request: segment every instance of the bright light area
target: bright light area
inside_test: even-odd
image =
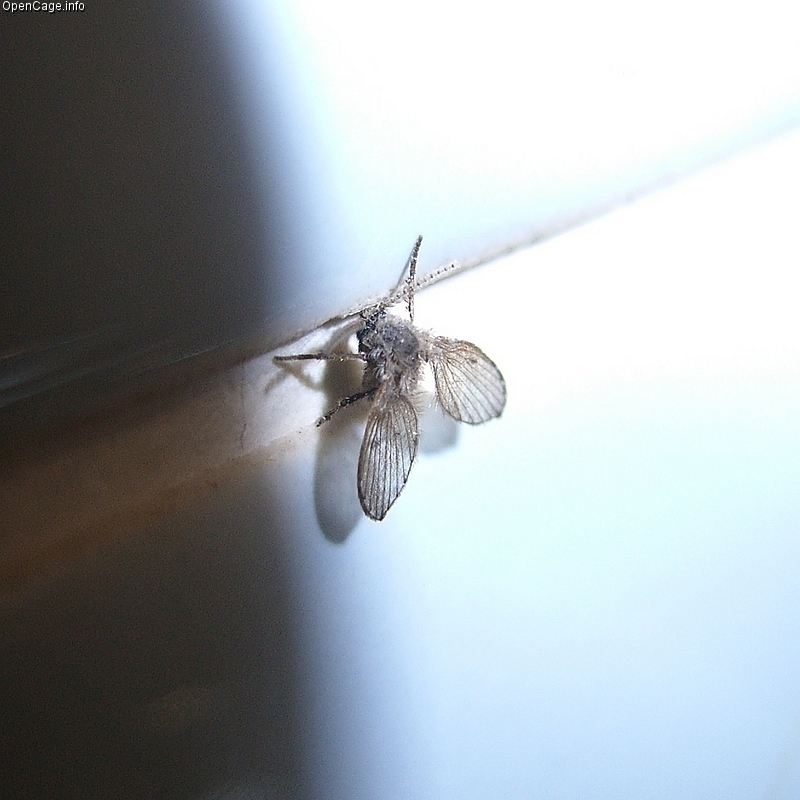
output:
[[[796,797],[800,698],[796,680],[800,659],[796,633],[800,609],[800,315],[800,248],[795,235],[800,206],[800,134],[704,174],[475,276],[474,289],[457,298],[442,285],[438,305],[453,310],[481,308],[488,318],[485,330],[468,332],[502,363],[509,385],[509,412],[493,430],[464,431],[461,452],[423,463],[410,490],[423,508],[398,508],[398,534],[416,536],[418,581],[411,594],[422,593],[429,657],[438,666],[432,694],[441,713],[450,794],[476,798],[491,787],[502,797]],[[431,323],[459,333],[458,321],[431,310]],[[422,531],[413,524],[416,514],[429,520]]]
[[[337,165],[345,201],[354,203],[352,223],[389,234],[399,209],[414,209],[429,238],[441,231],[477,246],[475,231],[494,226],[508,235],[524,236],[532,227],[635,185],[687,167],[762,130],[800,115],[800,35],[790,3],[752,7],[713,2],[679,3],[668,8],[632,2],[529,4],[505,0],[491,3],[418,2],[393,4],[303,2],[292,13],[311,46],[310,72],[316,73],[333,163]],[[447,230],[456,214],[458,229]]]
[[[342,2],[242,3],[220,6],[234,36],[230,47],[241,67],[244,109],[254,119],[253,146],[278,152],[285,171],[283,226],[300,226],[298,260],[288,272],[296,284],[284,303],[298,315],[326,300],[326,318],[391,285],[418,232],[427,236],[421,264],[423,270],[456,258],[464,260],[522,241],[706,163],[789,127],[800,119],[800,30],[792,2],[734,5],[718,2],[677,3],[668,7],[630,2],[526,4],[510,0],[489,3],[419,2],[388,4]],[[273,175],[262,177],[267,191],[274,190]]]

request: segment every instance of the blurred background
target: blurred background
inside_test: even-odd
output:
[[[644,9],[631,3],[370,5],[244,1],[2,12],[2,282],[0,322],[0,795],[12,797],[360,798],[625,797],[793,798],[800,795],[799,630],[800,326],[795,312],[800,251],[794,233],[800,207],[800,31],[789,2],[732,8],[713,2]],[[468,270],[418,294],[417,324],[479,344],[506,376],[510,401],[502,418],[483,427],[430,431],[403,495],[382,524],[362,519],[355,494],[355,467],[365,408],[317,431],[313,421],[340,396],[346,376],[314,366],[291,373],[272,364],[271,353],[318,350],[330,337],[314,328],[392,289],[418,233],[424,234],[421,274],[457,258]]]

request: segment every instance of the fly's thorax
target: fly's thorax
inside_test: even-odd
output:
[[[404,393],[411,391],[418,381],[421,362],[421,345],[418,333],[411,323],[386,313],[367,318],[364,326],[358,334],[359,350],[365,355],[369,369],[379,383],[391,381],[399,392]]]

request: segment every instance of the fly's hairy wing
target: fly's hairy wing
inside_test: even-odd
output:
[[[433,371],[438,399],[446,412],[456,420],[472,424],[483,423],[500,415],[506,403],[506,389],[503,377],[496,365],[477,347],[469,342],[434,336],[429,352],[429,358]]]
[[[418,441],[418,424],[416,412],[410,402],[402,396],[391,396],[383,391],[378,393],[369,414],[360,453],[358,468],[358,490],[360,502],[366,515],[374,520],[382,520],[405,486],[417,449]]]

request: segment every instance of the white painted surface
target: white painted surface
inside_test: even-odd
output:
[[[354,516],[356,426],[316,431],[312,423],[331,398],[274,367],[268,355],[131,408],[120,407],[49,449],[25,451],[21,469],[4,482],[2,660],[9,712],[0,723],[3,742],[32,763],[14,785],[51,798],[50,781],[70,780],[75,796],[104,796],[134,785],[175,797],[197,786],[209,797],[289,796],[339,798],[629,797],[790,798],[800,794],[797,620],[800,453],[797,294],[800,145],[796,133],[525,252],[439,285],[418,298],[418,324],[474,341],[502,366],[510,399],[502,420],[460,432],[456,445],[417,460],[405,493],[380,526]],[[490,15],[438,5],[385,16],[357,5],[299,5],[274,12],[290,44],[270,62],[260,7],[243,3],[228,10],[233,45],[242,35],[241,87],[264,209],[286,201],[274,253],[272,342],[393,285],[416,233],[424,232],[427,266],[508,245],[785,127],[798,116],[798,49],[791,5],[760,6],[756,16],[710,4],[642,13],[621,3],[595,13],[578,3],[531,15],[500,3]],[[278,141],[284,194],[270,196],[265,152]],[[259,138],[276,107],[295,102],[284,131]]]
[[[308,605],[308,665],[317,739],[311,760],[319,790],[331,797],[386,797],[787,798],[797,796],[799,693],[800,545],[800,324],[796,310],[800,253],[793,222],[800,211],[800,136],[796,135],[720,166],[552,241],[436,287],[418,297],[417,320],[447,334],[472,339],[496,359],[508,379],[509,403],[501,421],[462,431],[456,448],[417,460],[404,493],[383,523],[362,522],[342,545],[331,545],[315,527],[309,469],[314,447],[307,439],[278,481],[305,521],[297,545],[298,578]]]

